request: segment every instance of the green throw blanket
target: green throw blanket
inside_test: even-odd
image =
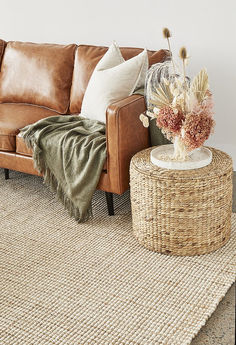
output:
[[[106,146],[105,125],[97,121],[76,116],[56,116],[50,117],[40,120],[34,124],[27,126],[21,130],[21,134],[26,142],[27,146],[33,149],[33,157],[35,168],[44,175],[44,181],[55,191],[57,195],[71,215],[79,222],[85,221],[92,215],[91,205],[92,197],[100,177],[106,157]]]

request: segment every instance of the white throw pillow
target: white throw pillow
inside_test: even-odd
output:
[[[117,43],[113,42],[107,51],[104,55],[100,60],[96,66],[94,71],[97,70],[108,69],[116,66],[124,62],[125,61],[121,53],[119,47],[115,44]]]
[[[148,57],[146,49],[138,55],[126,61],[123,58],[118,47],[113,43],[103,57],[98,63],[90,79],[82,102],[81,115],[89,118],[98,120],[105,123],[106,121],[106,110],[109,105],[132,94],[137,87],[144,87],[145,78],[148,67]]]

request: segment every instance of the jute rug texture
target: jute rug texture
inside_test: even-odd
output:
[[[162,345],[188,345],[213,312],[235,279],[236,269],[236,214],[232,215],[232,235],[228,244],[213,253],[196,257],[177,257],[158,254],[141,247],[132,234],[131,218],[128,198],[115,198],[117,216],[111,217],[107,216],[105,197],[102,192],[96,192],[94,200],[94,218],[83,224],[77,224],[67,213],[39,178],[18,173],[11,173],[12,179],[5,181],[0,175],[0,344],[9,345]]]

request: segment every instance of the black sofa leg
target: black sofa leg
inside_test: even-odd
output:
[[[5,179],[5,180],[9,179],[9,169],[4,169]]]
[[[108,212],[109,216],[113,216],[114,214],[114,209],[113,194],[109,192],[105,192],[106,196],[107,205],[108,209]]]

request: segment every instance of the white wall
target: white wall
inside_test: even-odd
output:
[[[185,45],[191,57],[188,70],[190,76],[197,72],[203,67],[207,68],[210,79],[210,84],[215,100],[215,113],[216,127],[214,136],[209,140],[209,144],[222,149],[231,154],[234,160],[234,167],[236,171],[236,46],[235,42],[236,28],[235,22],[236,0],[115,0],[40,0],[36,1],[30,0],[1,0],[1,37],[6,40],[17,40],[39,42],[70,43],[108,45],[115,39],[120,46],[129,46],[146,47],[150,49],[166,48],[166,43],[162,37],[162,29],[165,25],[170,28],[173,34],[173,47],[176,53],[181,46]]]

